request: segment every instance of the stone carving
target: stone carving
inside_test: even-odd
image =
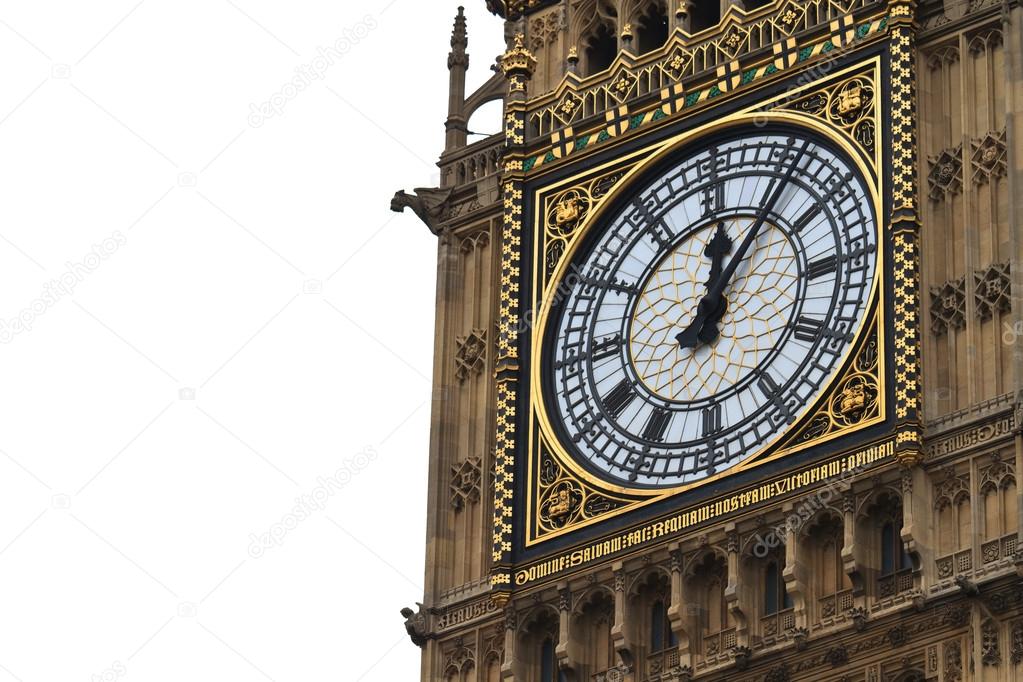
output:
[[[976,271],[974,275],[974,297],[977,315],[982,320],[989,320],[996,311],[1001,313],[1008,312],[1011,307],[1011,290],[1010,263],[994,263],[984,270]]]
[[[481,459],[477,457],[471,457],[451,466],[451,481],[449,486],[451,495],[451,505],[456,511],[461,510],[469,504],[473,504],[479,501],[481,492]]]
[[[965,277],[946,281],[942,286],[932,286],[930,290],[931,304],[930,303],[931,331],[936,336],[941,336],[946,334],[951,330],[961,329],[965,327],[966,314],[965,307]]]
[[[992,619],[986,619],[981,626],[981,659],[984,666],[992,666],[1000,664],[1001,658],[998,628],[997,622]]]
[[[982,185],[1005,175],[1007,167],[1006,135],[1004,130],[989,133],[983,137],[971,141],[971,159],[972,179],[975,184]]]
[[[455,357],[456,375],[460,382],[463,382],[472,375],[481,373],[486,364],[487,332],[483,329],[473,329],[466,335],[456,337],[456,353]]]
[[[842,644],[828,649],[824,656],[824,660],[832,665],[832,667],[838,667],[847,663],[849,658],[848,651]]]
[[[426,643],[428,634],[427,629],[427,621],[426,614],[421,603],[417,603],[417,610],[415,611],[407,607],[401,609],[400,614],[405,620],[405,628],[407,633],[413,644],[419,647],[423,647]]]
[[[1017,621],[1012,624],[1010,635],[1011,643],[1010,658],[1013,664],[1017,665],[1023,662],[1023,621]]]
[[[938,155],[928,158],[929,171],[927,177],[930,198],[934,200],[940,200],[959,193],[962,187],[963,180],[962,165],[962,150],[961,145],[954,148],[942,150]]]
[[[402,190],[397,191],[392,199],[390,207],[392,211],[400,213],[407,207],[411,209],[430,230],[433,235],[440,235],[442,230],[441,224],[453,190],[436,188],[414,188],[415,194],[409,194]]]
[[[962,667],[962,649],[959,641],[954,640],[946,643],[944,647],[944,655],[945,659],[944,668],[944,676],[945,682],[959,682],[962,678],[963,674]]]

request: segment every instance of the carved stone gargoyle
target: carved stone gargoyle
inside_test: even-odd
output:
[[[426,614],[423,609],[422,604],[417,603],[418,610],[414,611],[410,608],[406,607],[401,609],[400,613],[405,620],[405,628],[413,644],[419,647],[423,647],[427,641],[427,629]]]
[[[448,202],[452,193],[453,189],[427,188],[416,188],[413,195],[401,190],[397,191],[391,201],[390,209],[401,214],[407,206],[411,209],[430,230],[432,234],[439,236],[441,232],[441,222],[448,207]]]

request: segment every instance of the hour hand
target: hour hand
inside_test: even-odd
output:
[[[722,273],[724,258],[732,249],[732,241],[725,232],[723,223],[719,223],[714,235],[708,243],[703,254],[711,259],[711,268],[706,285],[709,293],[700,300],[695,317],[688,327],[675,337],[681,348],[695,348],[699,341],[705,344],[713,342],[719,335],[717,324],[725,312],[726,304],[724,296],[720,293],[715,295],[712,289]]]
[[[731,239],[725,231],[723,223],[719,223],[714,235],[708,243],[704,251],[704,255],[711,259],[711,269],[706,284],[709,292],[723,271],[724,257],[731,251],[733,243]]]
[[[696,315],[688,327],[675,337],[681,348],[694,348],[700,343],[708,344],[716,340],[719,334],[718,323],[724,314],[727,305],[725,297],[720,294],[713,297],[709,294],[701,299],[698,305]]]

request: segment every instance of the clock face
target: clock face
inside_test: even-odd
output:
[[[863,323],[873,288],[877,258],[877,229],[871,194],[857,167],[829,143],[806,134],[760,128],[694,146],[590,230],[592,236],[575,253],[548,321],[542,363],[548,412],[573,456],[587,469],[612,482],[631,486],[670,487],[690,483],[728,470],[763,452],[813,404],[838,373]]]

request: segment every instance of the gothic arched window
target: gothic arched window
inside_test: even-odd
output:
[[[668,41],[669,27],[666,6],[660,3],[653,3],[638,21],[638,30],[636,36],[638,54],[644,54],[661,47]]]
[[[721,11],[719,2],[709,1],[688,3],[690,14],[690,33],[696,33],[717,25],[721,20]]]
[[[606,24],[601,23],[587,41],[585,49],[586,59],[586,75],[591,75],[607,69],[613,63],[618,51],[617,37],[613,29]]]

